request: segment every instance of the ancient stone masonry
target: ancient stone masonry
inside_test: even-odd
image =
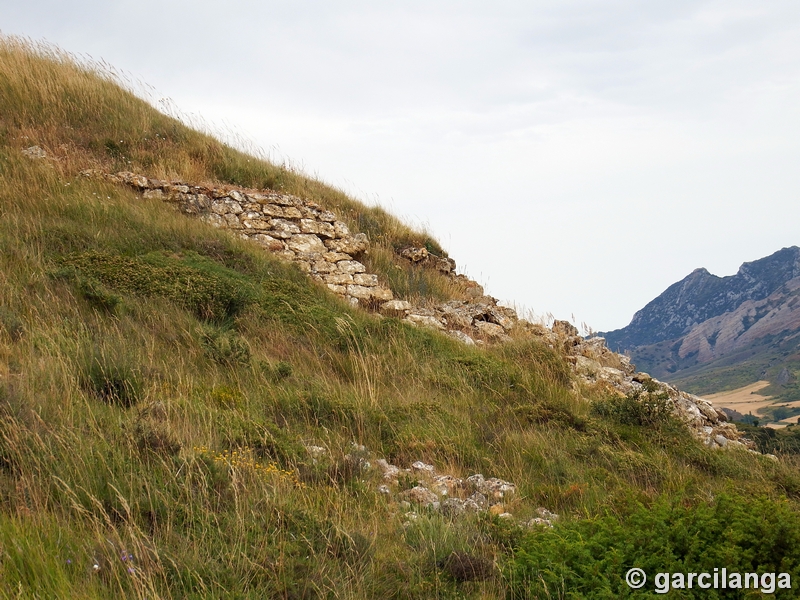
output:
[[[753,442],[743,437],[734,424],[728,422],[725,413],[715,408],[709,401],[680,390],[645,373],[637,372],[628,357],[609,350],[603,337],[582,338],[576,327],[565,321],[555,321],[551,330],[540,326],[534,332],[546,340],[548,344],[562,352],[571,365],[580,385],[595,386],[621,396],[637,395],[643,402],[652,397],[664,397],[673,413],[705,444],[713,448],[745,448],[751,451],[755,446]]]
[[[645,401],[651,396],[666,398],[670,408],[706,445],[716,448],[745,448],[752,451],[754,444],[745,438],[727,418],[708,401],[636,371],[629,358],[608,349],[602,337],[583,338],[575,327],[566,321],[555,321],[551,328],[519,319],[514,309],[499,305],[496,299],[486,295],[480,285],[455,271],[456,265],[452,259],[437,256],[423,248],[404,248],[398,254],[420,268],[431,268],[457,280],[468,298],[420,308],[404,300],[395,300],[390,289],[381,284],[377,275],[366,273],[366,267],[356,259],[368,249],[368,240],[363,233],[352,234],[336,216],[313,202],[277,192],[244,189],[227,186],[211,187],[161,181],[127,172],[111,174],[88,170],[83,175],[104,178],[133,187],[148,197],[173,203],[181,212],[198,217],[214,226],[229,229],[285,259],[295,263],[310,276],[352,303],[377,308],[385,315],[401,318],[409,324],[436,329],[469,345],[510,341],[513,336],[537,337],[565,357],[575,375],[576,393],[581,386],[599,387],[608,392],[625,396],[634,395]],[[419,503],[419,497],[433,501],[430,489],[409,491],[409,499]],[[432,479],[433,489],[440,482]],[[449,504],[458,504],[450,496]],[[472,486],[482,494],[480,486]]]
[[[465,343],[471,345],[476,343],[509,341],[512,331],[524,328],[528,323],[519,319],[515,310],[511,308],[500,306],[495,298],[484,294],[482,286],[462,274],[456,274],[456,262],[450,258],[437,256],[425,248],[409,247],[398,252],[399,256],[409,261],[417,267],[433,269],[456,280],[464,291],[465,300],[452,300],[438,305],[423,307],[412,307],[410,303],[397,300],[383,304],[380,310],[385,314],[399,317],[411,324],[440,330]]]
[[[84,171],[86,176],[98,176],[128,185],[142,192],[145,198],[154,198],[173,203],[181,212],[198,217],[214,226],[229,229],[287,260],[292,261],[316,280],[326,285],[330,290],[354,303],[386,302],[394,299],[391,290],[381,284],[377,275],[366,273],[366,267],[356,259],[367,250],[368,240],[364,233],[352,234],[344,223],[315,203],[291,195],[229,187],[208,187],[175,182],[164,182],[128,172],[122,172],[112,175],[91,171]]]
[[[483,294],[483,289],[479,284],[456,272],[455,260],[434,255],[424,248],[406,248],[399,254],[421,268],[432,268],[459,281],[469,300],[455,300],[433,307],[414,307],[407,301],[393,299],[393,291],[380,283],[378,275],[366,273],[366,267],[357,260],[368,248],[367,236],[362,233],[351,233],[346,225],[333,214],[313,202],[285,194],[224,186],[211,187],[180,182],[165,182],[129,172],[111,174],[88,170],[83,172],[85,176],[102,178],[133,187],[147,198],[155,198],[171,203],[184,214],[198,217],[216,227],[229,229],[257,243],[270,252],[296,264],[313,278],[352,303],[377,306],[384,315],[399,317],[411,324],[439,329],[467,344],[507,341],[518,320],[515,310],[497,305],[497,299]]]

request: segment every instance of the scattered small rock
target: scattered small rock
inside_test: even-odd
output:
[[[23,155],[29,158],[34,159],[42,159],[47,158],[47,154],[39,145],[35,145],[24,149],[21,151]]]
[[[439,499],[437,495],[424,486],[418,485],[403,493],[406,498],[411,502],[418,504],[424,507],[431,507],[435,504],[439,504]]]

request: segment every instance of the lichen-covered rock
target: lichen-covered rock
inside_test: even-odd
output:
[[[409,302],[402,300],[390,300],[380,305],[380,312],[388,316],[403,317],[412,308]]]
[[[286,243],[288,248],[298,253],[303,252],[313,252],[324,253],[326,249],[319,237],[312,234],[297,234],[288,239]]]
[[[474,326],[478,333],[490,339],[494,339],[501,340],[508,337],[505,332],[502,326],[494,323],[483,321],[479,321],[474,324]]]
[[[437,495],[426,487],[418,485],[403,493],[404,497],[409,501],[420,505],[424,507],[432,507],[439,504],[439,499]]]
[[[404,320],[405,321],[411,324],[440,330],[446,329],[440,320],[433,316],[427,315],[423,315],[412,312],[407,315]]]
[[[22,150],[21,153],[25,156],[32,159],[42,159],[47,158],[47,152],[39,146],[35,145],[29,147]]]

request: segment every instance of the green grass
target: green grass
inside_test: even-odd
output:
[[[0,532],[0,596],[28,598],[502,598],[520,594],[520,549],[529,548],[528,534],[514,523],[530,519],[540,505],[561,514],[564,531],[576,531],[600,519],[623,519],[637,505],[663,519],[661,506],[673,497],[700,508],[717,506],[709,499],[733,488],[796,516],[800,479],[791,458],[779,463],[744,452],[715,452],[701,446],[683,426],[654,408],[575,389],[564,357],[533,338],[493,347],[468,347],[443,335],[356,310],[253,245],[116,186],[76,175],[85,166],[128,167],[155,175],[283,188],[344,212],[355,231],[360,217],[377,246],[369,258],[402,284],[406,295],[427,299],[457,296],[446,279],[412,277],[390,255],[393,247],[427,241],[386,214],[362,206],[333,189],[235,151],[160,114],[97,72],[76,65],[67,55],[5,39],[0,46]],[[505,507],[516,516],[513,524],[483,515],[454,520],[426,511],[407,526],[406,508],[379,493],[380,473],[356,469],[349,457],[352,443],[365,444],[369,461],[383,457],[404,467],[419,459],[461,478],[479,472],[516,482],[520,493]],[[491,569],[484,581],[461,581],[452,565],[452,553]],[[36,142],[60,160],[28,160],[19,150]],[[305,445],[326,446],[327,456],[312,458]]]

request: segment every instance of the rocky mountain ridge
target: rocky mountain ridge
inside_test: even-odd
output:
[[[604,333],[610,348],[621,351],[632,350],[638,347],[676,339],[687,334],[696,326],[710,319],[735,310],[748,301],[758,302],[767,298],[791,280],[800,276],[800,247],[794,246],[782,249],[767,257],[743,264],[735,275],[723,277],[714,275],[704,268],[697,269],[680,281],[670,286],[661,294],[636,313],[629,325],[621,329]]]
[[[709,393],[737,387],[765,379],[777,385],[768,391],[774,396],[787,391],[782,387],[792,382],[800,356],[800,248],[793,246],[756,261],[743,264],[735,276],[718,277],[703,269],[696,270],[638,311],[627,327],[604,334],[612,348],[629,354],[634,362],[653,375],[673,381],[698,393]]]

